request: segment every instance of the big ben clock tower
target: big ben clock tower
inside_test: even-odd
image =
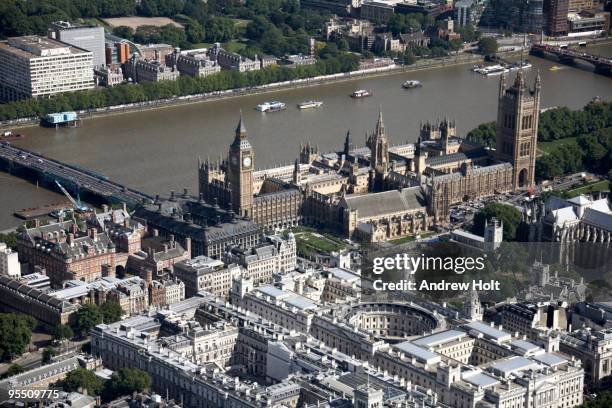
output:
[[[245,216],[252,217],[253,195],[253,168],[254,154],[253,149],[247,138],[247,133],[241,113],[239,122],[236,128],[234,140],[230,147],[229,154],[229,167],[228,180],[230,184],[232,210],[241,216]]]

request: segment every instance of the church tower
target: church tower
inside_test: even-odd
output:
[[[371,152],[370,159],[370,166],[373,171],[373,175],[374,179],[371,184],[372,190],[377,191],[382,191],[384,188],[384,183],[388,174],[389,162],[388,142],[385,131],[382,114],[382,110],[379,111],[379,115],[374,133],[368,138],[368,146]]]
[[[353,148],[353,146],[351,138],[350,131],[347,131],[347,132],[344,143],[343,152],[343,153],[347,159],[348,157],[350,152]]]
[[[505,74],[502,74],[499,87],[498,113],[496,127],[496,155],[501,160],[513,164],[513,186],[515,190],[529,187],[534,185],[535,164],[537,143],[537,133],[539,116],[541,83],[539,73],[535,80],[534,88],[530,89],[525,81],[523,70],[520,69],[513,85],[506,89]]]
[[[253,195],[253,166],[254,154],[253,149],[247,138],[247,132],[241,112],[239,122],[236,128],[234,142],[230,145],[229,154],[228,177],[227,179],[231,193],[232,210],[240,216],[252,217]]]

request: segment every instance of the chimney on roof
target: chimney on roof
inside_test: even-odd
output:
[[[73,234],[72,232],[68,234],[67,242],[71,248],[74,244],[74,232]]]
[[[41,227],[40,226],[40,221],[37,217],[34,221],[36,229],[37,228]]]

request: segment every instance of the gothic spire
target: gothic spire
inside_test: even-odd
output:
[[[505,81],[506,79],[505,72],[502,72],[499,85],[499,93],[498,97],[500,98],[504,95],[505,89]]]
[[[348,130],[345,139],[343,153],[348,156],[349,153],[352,148],[352,142],[350,132],[350,130]]]
[[[523,88],[525,83],[523,68],[519,68],[515,81],[515,87],[519,88]]]
[[[240,116],[238,124],[236,128],[236,136],[245,137],[247,133],[246,127],[245,124],[243,117],[242,110],[240,110]]]
[[[382,111],[382,107],[380,107],[379,110],[378,120],[377,121],[375,134],[376,138],[381,138],[385,136],[385,132],[383,120]]]

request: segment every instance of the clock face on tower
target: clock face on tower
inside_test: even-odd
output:
[[[243,159],[243,165],[245,168],[249,168],[251,166],[252,162],[252,161],[251,157],[247,156],[246,155]]]
[[[237,156],[233,155],[232,157],[231,155],[231,161],[233,165],[237,165],[239,160]]]

